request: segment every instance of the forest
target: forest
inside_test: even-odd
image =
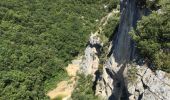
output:
[[[0,100],[39,100],[48,99],[45,94],[50,89],[58,82],[68,77],[64,69],[71,60],[78,55],[82,54],[88,40],[89,34],[94,31],[99,22],[97,22],[113,8],[115,7],[119,0],[1,0],[0,3],[0,68]],[[107,4],[107,8],[103,7]]]
[[[99,24],[100,19],[119,5],[119,0],[1,0],[0,3],[0,70],[0,100],[50,100],[46,95],[47,91],[53,88],[60,81],[69,78],[64,68],[76,57],[84,53],[84,48],[86,47],[90,33],[95,31]],[[152,70],[160,69],[167,72],[170,72],[170,24],[170,4],[168,0],[154,0],[157,2],[153,4],[146,2],[144,6],[150,9],[152,13],[147,16],[143,16],[141,20],[137,22],[137,27],[135,28],[129,33],[136,43],[136,46],[139,51],[141,57],[148,60],[153,67]],[[84,77],[82,74],[80,79],[76,88],[80,88],[81,90],[74,89],[72,97],[75,100],[97,100],[98,98],[93,95],[91,76]],[[106,25],[103,33],[108,38],[110,37],[116,27],[117,27],[119,18],[113,18],[113,21],[108,22],[111,24]],[[87,87],[82,87],[82,84]],[[145,1],[149,0],[142,0]]]

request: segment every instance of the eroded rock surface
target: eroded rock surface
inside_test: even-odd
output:
[[[99,62],[98,54],[100,53],[101,43],[100,38],[96,35],[98,34],[91,34],[88,44],[88,45],[85,50],[85,54],[82,60],[81,65],[81,72],[85,74],[86,75],[92,74],[90,75],[92,75],[98,70]]]
[[[109,49],[110,55],[110,56],[104,64],[102,74],[101,74],[97,76],[95,74],[98,69],[99,63],[98,53],[99,55],[100,53],[100,49],[102,45],[102,43],[97,35],[98,30],[95,34],[91,34],[89,41],[89,42],[85,51],[85,55],[82,60],[81,67],[81,72],[87,75],[92,74],[95,78],[95,94],[101,97],[105,100],[170,100],[170,84],[169,86],[170,81],[165,72],[159,70],[155,72],[154,72],[146,66],[141,65],[143,66],[136,65],[137,70],[136,74],[137,78],[135,82],[131,83],[127,80],[128,77],[127,72],[129,68],[129,63],[134,61],[135,58],[136,60],[137,54],[135,48],[135,44],[132,40],[129,34],[129,30],[130,31],[132,27],[135,27],[137,22],[143,15],[147,15],[149,13],[148,9],[140,7],[140,0],[119,0],[121,1],[120,6],[121,16],[118,30],[112,41],[112,43]],[[99,31],[103,30],[100,27]]]
[[[168,77],[165,72],[158,70],[157,69],[156,73],[152,72],[150,69],[145,66],[138,66],[136,67],[138,71],[136,75],[137,75],[137,79],[136,82],[132,83],[129,83],[128,86],[128,91],[130,95],[130,100],[149,100],[147,99],[152,100],[169,100],[170,98],[170,82],[169,84],[170,79]]]
[[[131,28],[136,26],[137,21],[144,15],[146,15],[149,13],[148,9],[140,7],[140,0],[119,0],[121,1],[120,5],[121,15],[118,31],[112,41],[112,48],[110,52],[112,53],[112,54],[106,62],[103,67],[103,73],[98,79],[96,87],[96,92],[95,90],[96,95],[104,97],[102,98],[108,100],[129,100],[127,99],[134,100],[170,100],[169,93],[170,93],[169,88],[170,90],[169,84],[168,84],[170,80],[166,77],[166,73],[161,71],[156,71],[156,73],[152,72],[148,67],[138,66],[137,69],[138,70],[136,82],[134,84],[130,84],[127,80],[127,75],[128,67],[129,63],[136,59],[137,55],[135,48],[135,45],[131,38],[129,34],[129,32]]]
[[[102,95],[105,99],[116,100],[122,99],[126,99],[128,94],[127,91],[126,86],[126,82],[124,78],[126,77],[127,69],[127,65],[130,60],[135,58],[134,57],[135,49],[134,44],[128,32],[130,31],[131,27],[134,27],[138,19],[139,19],[143,12],[143,9],[139,9],[137,6],[137,1],[139,0],[121,0],[120,6],[121,12],[120,24],[119,25],[118,31],[113,39],[112,44],[113,45],[111,50],[112,54],[103,67],[103,73],[101,77],[102,78],[99,78],[98,84],[96,88],[96,95]]]

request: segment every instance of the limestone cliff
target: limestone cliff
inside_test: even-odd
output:
[[[145,11],[145,9],[140,9],[137,5],[138,0],[124,0],[120,2],[121,15],[120,22],[117,34],[116,34],[114,39],[113,37],[112,44],[113,46],[110,52],[112,52],[112,54],[108,60],[105,64],[103,70],[103,74],[101,78],[99,79],[97,88],[96,89],[96,93],[97,95],[101,95],[107,99],[124,99],[128,97],[128,93],[125,79],[127,71],[127,65],[131,60],[135,58],[135,49],[134,44],[129,34],[127,33],[130,31],[131,27],[135,27],[137,21]]]
[[[85,59],[83,63],[82,69],[84,69],[84,73],[94,75],[95,79],[96,79],[97,84],[95,83],[96,87],[95,90],[95,94],[102,97],[103,99],[110,100],[168,100],[170,95],[170,87],[169,83],[170,79],[166,77],[166,73],[161,71],[156,71],[156,73],[152,72],[143,62],[139,66],[139,62],[135,62],[137,61],[137,53],[135,49],[135,44],[132,40],[129,34],[128,34],[131,28],[136,26],[137,21],[144,15],[145,15],[149,14],[149,10],[145,8],[140,7],[140,5],[142,1],[140,0],[121,0],[120,3],[120,10],[121,16],[118,30],[116,34],[112,39],[111,47],[110,52],[110,56],[107,60],[103,66],[103,70],[101,75],[96,76],[94,74],[97,70],[99,64],[99,60],[97,55],[100,51],[99,50],[102,45],[97,36],[91,36],[89,44],[85,51]],[[127,74],[129,69],[130,69],[131,64],[129,63],[134,62],[137,70],[136,76],[137,78],[135,82],[131,83],[127,80],[128,76]]]

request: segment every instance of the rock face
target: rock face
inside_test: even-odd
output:
[[[98,34],[91,34],[88,44],[88,45],[85,50],[85,54],[82,60],[81,67],[82,74],[83,72],[85,75],[89,75],[89,74],[93,75],[98,69],[99,62],[98,55],[100,53],[101,43],[100,38],[96,35]]]
[[[165,72],[159,70],[154,73],[148,68],[145,66],[138,66],[136,67],[138,71],[137,70],[136,77],[137,75],[137,80],[135,82],[131,83],[128,84],[128,91],[130,95],[129,98],[129,100],[149,100],[147,99],[152,100],[169,100],[170,96],[170,78],[169,80]]]
[[[168,100],[170,93],[169,89],[170,87],[166,84],[168,83],[170,79],[164,77],[165,73],[161,71],[157,71],[156,74],[152,72],[149,68],[140,66],[138,66],[139,73],[138,71],[137,76],[137,81],[134,85],[130,85],[127,79],[128,64],[136,58],[135,45],[132,40],[128,33],[132,27],[135,27],[137,22],[141,17],[142,15],[146,15],[148,14],[148,10],[140,7],[138,4],[140,4],[141,0],[121,0],[120,7],[121,11],[121,15],[119,27],[118,31],[112,41],[112,46],[113,44],[111,51],[112,55],[110,57],[106,62],[103,67],[103,73],[98,79],[95,91],[96,95],[103,97],[103,99],[108,100],[138,100]]]
[[[127,71],[127,63],[130,62],[131,59],[134,59],[135,49],[134,44],[131,38],[128,33],[130,31],[131,27],[133,27],[135,26],[137,21],[143,13],[145,11],[142,9],[138,8],[137,4],[138,0],[121,0],[120,6],[121,12],[120,24],[119,25],[118,31],[115,37],[112,41],[113,42],[112,44],[113,46],[110,52],[112,52],[112,54],[108,60],[105,64],[103,68],[103,73],[101,77],[99,79],[98,84],[96,87],[96,95],[101,95],[106,99],[113,99],[115,100],[124,99],[128,97],[128,93],[125,79]]]
[[[164,72],[159,70],[155,72],[152,72],[147,66],[135,64],[137,71],[135,75],[137,77],[135,82],[129,82],[127,72],[128,72],[131,65],[129,63],[136,59],[137,55],[135,48],[135,44],[132,40],[128,33],[131,29],[131,28],[136,26],[137,21],[144,15],[146,15],[150,12],[147,9],[140,7],[142,0],[120,0],[120,6],[121,16],[118,30],[112,41],[110,52],[109,54],[110,56],[104,64],[103,66],[103,70],[102,74],[98,75],[94,75],[98,71],[99,61],[98,54],[100,54],[100,49],[102,46],[102,44],[99,37],[95,34],[91,34],[88,45],[85,51],[85,55],[82,61],[81,66],[81,72],[87,75],[91,74],[92,75],[94,76],[95,94],[101,97],[105,100],[170,100],[170,79],[165,75],[168,74]]]

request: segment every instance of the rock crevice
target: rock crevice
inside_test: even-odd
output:
[[[137,78],[137,79],[133,84],[129,84],[128,86],[128,90],[131,95],[131,98],[128,99],[133,100],[149,100],[147,99],[152,100],[168,100],[170,97],[169,98],[170,92],[170,86],[169,86],[161,80],[158,78],[161,77],[164,79],[167,79],[168,81],[168,77],[165,75],[166,73],[162,71],[158,70],[156,71],[156,75],[155,73],[150,70],[152,69],[150,69],[145,66],[136,66],[137,70],[138,70],[136,74]],[[138,99],[139,98],[141,99]]]

